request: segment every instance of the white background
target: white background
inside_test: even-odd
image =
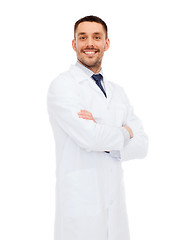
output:
[[[193,95],[194,65],[194,9],[191,1],[168,0],[158,1],[154,0],[118,1],[83,1],[47,0],[19,1],[8,0],[0,3],[0,42],[0,163],[0,239],[5,240],[53,240],[54,210],[55,163],[54,141],[46,109],[46,95],[49,84],[58,74],[66,70],[70,64],[76,62],[76,56],[71,47],[71,41],[73,37],[73,26],[75,21],[84,16],[92,14],[101,17],[108,24],[111,48],[105,55],[103,65],[104,72],[108,79],[123,86],[137,114],[141,119],[150,141],[149,153],[144,160],[134,160],[123,163],[126,188],[126,192],[131,240],[183,240],[194,240],[194,152],[194,116],[193,111],[194,99]]]

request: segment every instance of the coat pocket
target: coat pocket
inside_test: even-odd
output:
[[[69,173],[64,177],[62,186],[63,188],[62,194],[63,202],[62,206],[64,215],[67,216],[73,217],[88,216],[94,216],[98,214],[100,210],[100,202],[99,189],[96,169],[95,168],[91,168],[89,169],[83,169],[74,171]]]

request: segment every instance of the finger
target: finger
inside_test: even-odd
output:
[[[93,117],[86,115],[80,114],[79,116],[80,118],[93,119]]]
[[[88,120],[93,120],[93,119],[86,117],[80,117],[80,118]]]
[[[87,113],[91,114],[89,111],[85,110],[81,110],[80,113]]]
[[[80,112],[89,112],[87,110],[81,109]]]
[[[82,110],[78,113],[89,113],[89,112],[85,110]]]
[[[85,116],[92,117],[92,115],[87,113],[78,113],[79,116]]]

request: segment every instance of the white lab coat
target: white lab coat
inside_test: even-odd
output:
[[[55,227],[55,240],[129,240],[128,220],[125,200],[125,196],[123,178],[122,161],[138,158],[144,158],[147,152],[148,141],[146,135],[143,130],[140,120],[134,115],[133,110],[123,89],[118,85],[105,79],[104,80],[107,98],[93,80],[89,77],[76,65],[71,65],[69,70],[59,75],[51,84],[48,91],[48,112],[53,131],[56,144],[56,204]],[[91,112],[96,122],[79,118],[77,114],[82,108]],[[126,140],[126,135],[127,131],[123,132],[122,124],[130,126],[133,131],[134,137]],[[107,154],[105,151],[111,151]]]

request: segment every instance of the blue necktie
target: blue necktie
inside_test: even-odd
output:
[[[92,77],[95,81],[98,86],[102,91],[104,93],[105,97],[107,97],[105,92],[101,83],[101,81],[103,78],[104,77],[100,74],[93,74]]]

